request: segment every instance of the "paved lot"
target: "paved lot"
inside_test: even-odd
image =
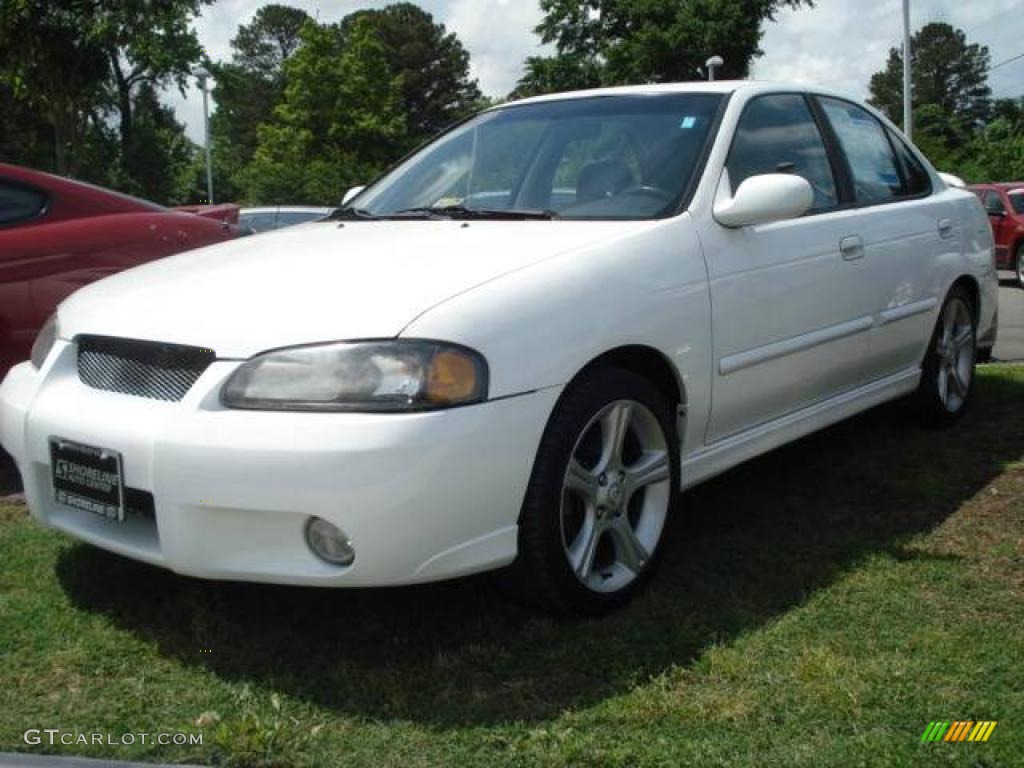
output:
[[[1001,273],[999,320],[999,328],[996,345],[993,351],[994,357],[999,360],[1012,361],[1024,361],[1024,289],[1020,288],[1008,273]]]

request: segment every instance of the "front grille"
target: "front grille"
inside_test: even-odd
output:
[[[80,381],[93,388],[164,401],[180,401],[215,358],[213,350],[202,348],[101,336],[81,336],[77,338],[78,350],[77,365]]]

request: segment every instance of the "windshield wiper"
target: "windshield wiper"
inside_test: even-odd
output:
[[[364,209],[348,206],[337,208],[325,218],[329,220],[378,220],[380,217]]]
[[[551,220],[560,218],[556,212],[548,210],[505,209],[492,209],[470,208],[463,205],[449,205],[432,207],[417,207],[401,210],[391,216],[398,218],[420,215],[434,216],[452,219],[526,220]]]

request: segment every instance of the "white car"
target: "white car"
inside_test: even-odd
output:
[[[910,395],[931,424],[952,424],[968,404],[976,353],[996,338],[997,284],[989,222],[973,193],[947,187],[922,155],[873,110],[828,92],[744,81],[619,88],[530,99],[487,110],[417,152],[322,223],[201,249],[128,271],[83,289],[64,302],[37,342],[32,361],[13,368],[0,391],[0,435],[23,476],[28,504],[39,521],[114,552],[197,577],[345,587],[427,582],[510,566],[525,593],[560,611],[592,614],[622,603],[649,577],[680,491],[767,450],[888,400]]]

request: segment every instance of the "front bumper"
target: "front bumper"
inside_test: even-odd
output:
[[[0,388],[0,440],[20,469],[29,506],[38,520],[100,547],[196,577],[328,586],[376,586],[433,581],[499,567],[515,559],[518,515],[543,429],[561,389],[553,388],[474,406],[420,414],[325,414],[236,411],[221,407],[218,390],[240,363],[220,360],[209,367],[181,402],[169,403],[92,389],[78,380],[74,344],[60,341],[40,372],[27,363],[14,367]],[[129,515],[122,524],[57,504],[53,498],[48,442],[52,436],[121,452],[125,487],[153,494],[154,516]],[[308,550],[303,527],[312,515],[339,525],[349,536],[356,551],[355,561],[347,568],[326,564]]]

